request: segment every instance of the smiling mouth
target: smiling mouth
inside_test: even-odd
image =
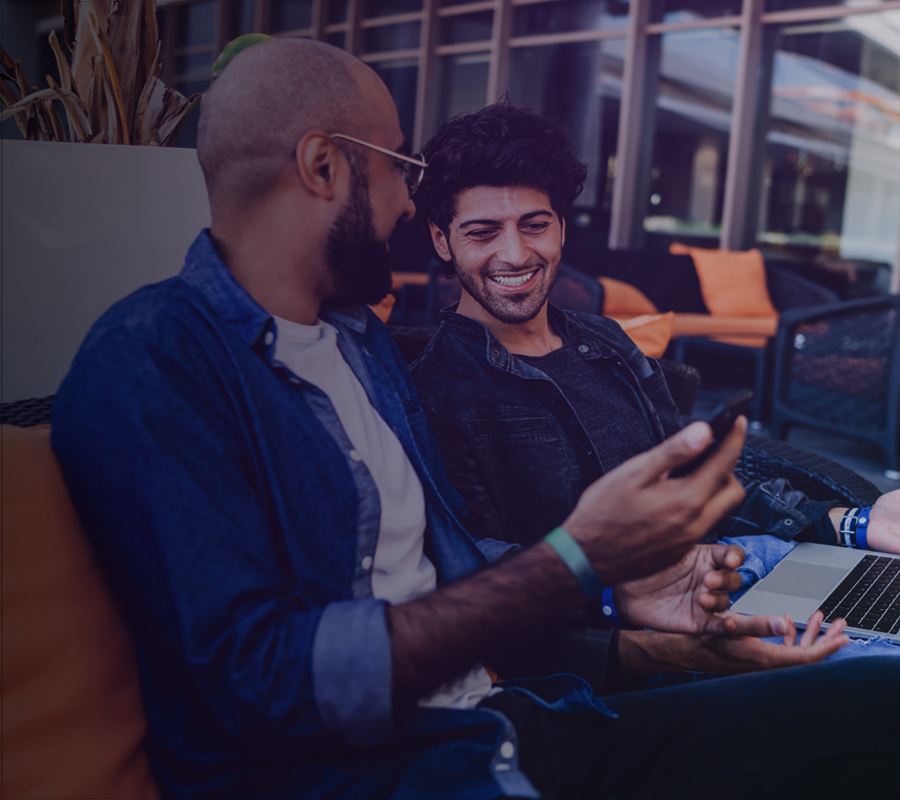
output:
[[[533,271],[514,276],[501,276],[499,275],[489,276],[489,280],[494,282],[501,286],[508,287],[516,287],[524,285],[526,283],[536,274],[537,270],[533,270]]]

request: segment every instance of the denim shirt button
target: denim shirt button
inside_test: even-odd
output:
[[[585,354],[589,351],[589,347],[585,344],[580,344],[577,349],[580,354]]]
[[[361,560],[361,565],[362,569],[368,571],[372,567],[373,563],[373,558],[370,556],[366,556]]]
[[[267,331],[264,337],[264,344],[268,346],[274,342],[275,336],[272,331]]]
[[[501,352],[497,349],[492,349],[491,353],[495,358],[499,358]]]
[[[360,462],[362,460],[362,456],[358,452],[358,451],[354,449],[350,450],[348,454],[351,459],[356,462]]]
[[[514,756],[515,752],[515,747],[513,743],[509,741],[505,741],[507,742],[503,742],[500,748],[500,755],[505,759],[510,759]]]
[[[793,524],[793,520],[789,519],[785,519],[784,521],[784,525],[786,526],[790,526]]]

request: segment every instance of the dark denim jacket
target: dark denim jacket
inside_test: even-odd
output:
[[[453,307],[443,310],[441,328],[412,367],[413,377],[452,482],[469,504],[464,526],[475,536],[529,544],[545,535],[569,515],[582,491],[602,473],[589,438],[565,396],[545,373],[510,354],[481,323],[458,314]],[[683,426],[657,361],[645,357],[615,322],[606,318],[548,308],[552,325],[566,334],[583,360],[603,359],[630,389],[640,408],[653,442],[659,443]],[[827,504],[812,503],[780,480],[745,484],[747,499],[736,514],[718,527],[718,534],[733,536],[767,532],[790,540],[827,515]]]

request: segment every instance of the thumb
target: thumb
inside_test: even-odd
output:
[[[694,458],[708,445],[712,437],[712,430],[706,422],[697,421],[665,440],[661,444],[626,462],[621,466],[632,472],[638,472],[642,484],[646,485],[654,482],[671,469]]]
[[[732,618],[735,626],[730,628],[729,633],[733,635],[739,635],[757,637],[783,636],[786,629],[786,623],[784,618],[780,616],[770,615],[750,616],[729,611],[720,616]]]

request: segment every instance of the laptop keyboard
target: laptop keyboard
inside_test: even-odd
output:
[[[846,619],[848,626],[881,633],[900,633],[900,559],[883,556],[866,555],[819,607],[825,616],[825,622],[831,622],[840,617]]]

